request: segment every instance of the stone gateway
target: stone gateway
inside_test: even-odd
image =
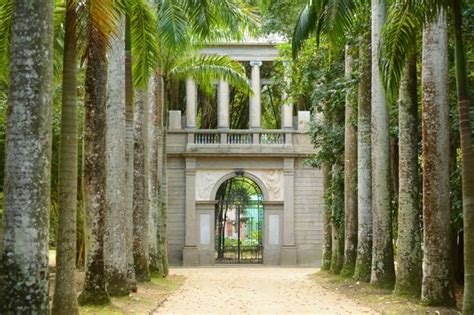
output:
[[[260,69],[262,62],[273,62],[277,54],[275,44],[266,42],[238,44],[221,44],[207,47],[203,52],[211,54],[226,54],[237,60],[251,63],[251,85],[254,90],[249,103],[250,129],[244,130],[229,129],[229,85],[224,81],[218,82],[218,129],[212,130],[198,129],[196,121],[197,94],[195,81],[189,79],[186,84],[187,106],[184,120],[180,111],[170,111],[167,135],[168,248],[170,263],[176,265],[213,265],[217,263],[262,263],[266,265],[296,265],[319,266],[321,258],[322,244],[323,192],[321,171],[305,164],[308,155],[315,152],[307,136],[309,112],[299,112],[293,118],[293,106],[283,100],[281,130],[267,130],[261,128]],[[224,193],[223,184],[233,182],[240,182],[244,188]]]

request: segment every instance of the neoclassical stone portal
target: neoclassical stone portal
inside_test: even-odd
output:
[[[169,126],[167,133],[168,247],[170,263],[178,265],[211,265],[228,261],[222,257],[238,257],[223,254],[223,245],[226,241],[229,246],[249,246],[253,244],[256,258],[249,259],[245,262],[262,263],[268,265],[319,265],[322,245],[322,180],[320,171],[305,164],[305,160],[314,150],[307,134],[309,112],[299,112],[293,118],[293,107],[283,94],[282,127],[276,130],[262,130],[261,86],[264,79],[259,76],[262,62],[273,62],[278,54],[274,43],[258,42],[259,43],[219,44],[208,46],[202,53],[226,55],[242,62],[249,62],[251,69],[251,85],[254,93],[249,98],[249,129],[243,130],[230,129],[229,112],[229,84],[224,81],[218,82],[218,95],[217,112],[218,130],[197,129],[197,84],[189,78],[186,83],[186,117],[182,126],[181,111],[170,111]],[[238,178],[243,182],[254,183],[260,194],[249,194],[249,199],[261,198],[257,207],[254,201],[246,205],[233,199],[228,216],[218,210],[222,203],[222,185]],[[239,260],[231,262],[244,262],[245,258],[252,257],[249,247],[245,250],[239,247]],[[228,232],[222,231],[224,224]]]

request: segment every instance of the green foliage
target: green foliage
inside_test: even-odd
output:
[[[10,32],[14,0],[0,0],[0,82],[7,82],[8,74],[9,57],[10,45]]]

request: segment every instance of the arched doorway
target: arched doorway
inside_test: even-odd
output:
[[[252,179],[242,176],[235,176],[223,182],[217,191],[216,198],[217,202],[215,210],[215,235],[216,263],[241,264],[254,264],[263,263],[263,243],[264,219],[263,194],[261,188]]]

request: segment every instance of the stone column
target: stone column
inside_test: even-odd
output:
[[[282,116],[282,129],[293,129],[293,104],[287,92],[284,90],[282,97],[282,110],[281,108]],[[283,61],[284,69],[284,80],[287,87],[289,88],[291,83],[290,81],[290,77],[289,73],[290,69],[290,62],[288,61]]]
[[[185,246],[183,250],[183,266],[194,266],[199,264],[199,258],[197,246],[196,211],[195,185],[196,179],[196,158],[186,158],[185,165],[186,163],[185,178]]]
[[[228,129],[230,125],[229,122],[229,86],[228,82],[224,81],[225,80],[220,80],[219,84],[218,93],[218,128],[221,129]]]
[[[293,158],[284,158],[284,200],[283,223],[283,242],[281,252],[281,265],[297,265],[297,252],[295,244],[294,221],[294,183],[295,165],[294,167],[295,159]]]
[[[196,84],[194,80],[190,78],[189,77],[186,81],[186,128],[195,129],[196,127],[197,105],[197,89]]]
[[[249,124],[251,129],[261,129],[261,91],[260,72],[260,68],[262,65],[262,61],[251,61],[250,64],[252,66],[251,79],[251,85],[253,92],[253,94],[250,99],[250,107],[249,112],[250,116],[250,120]]]

